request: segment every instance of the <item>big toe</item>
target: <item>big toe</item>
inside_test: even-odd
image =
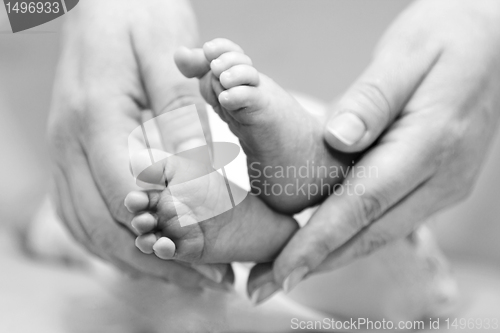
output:
[[[217,38],[208,42],[203,45],[203,50],[207,61],[210,62],[220,56],[224,53],[231,52],[235,52],[244,53],[241,47],[237,44],[227,39],[223,38]]]
[[[210,69],[209,63],[205,57],[203,50],[198,48],[194,49],[190,49],[185,47],[180,47],[174,54],[174,60],[178,68],[183,75],[189,78],[200,78],[204,76]]]

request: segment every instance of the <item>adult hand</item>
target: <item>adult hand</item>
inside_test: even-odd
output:
[[[250,295],[259,288],[262,295],[267,296],[280,287],[290,290],[305,277],[313,272],[334,269],[370,253],[390,241],[410,234],[420,222],[433,213],[462,199],[469,194],[497,125],[500,103],[500,1],[461,0],[435,1],[426,0],[415,3],[399,16],[383,37],[368,68],[336,104],[325,130],[325,139],[331,147],[344,152],[358,152],[369,148],[352,170],[343,185],[344,191],[333,194],[322,204],[306,226],[297,232],[280,254],[272,267],[259,266],[253,271],[249,284]]]
[[[55,199],[61,216],[75,237],[91,251],[132,274],[143,274],[162,279],[187,287],[197,288],[201,286],[221,287],[199,273],[220,281],[229,266],[196,266],[197,271],[187,265],[159,259],[155,256],[142,254],[134,245],[135,236],[130,225],[132,216],[124,206],[124,198],[129,192],[138,188],[129,169],[128,135],[141,124],[142,110],[151,109],[155,115],[184,106],[197,103],[204,108],[196,83],[186,80],[175,67],[172,53],[181,45],[193,46],[196,40],[196,28],[191,9],[186,1],[140,0],[112,0],[108,1],[86,0],[69,13],[64,35],[63,48],[56,80],[49,126],[50,149],[55,161]],[[192,139],[198,119],[178,118],[173,125],[161,128],[164,143],[176,145]],[[232,275],[227,273],[226,278],[231,279]]]

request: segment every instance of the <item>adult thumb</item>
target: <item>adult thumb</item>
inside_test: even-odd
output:
[[[210,141],[210,136],[205,102],[200,94],[197,80],[187,79],[181,72],[174,61],[174,54],[182,45],[191,48],[195,46],[197,38],[196,25],[194,14],[188,2],[151,1],[146,3],[146,14],[136,23],[131,31],[132,46],[137,60],[137,69],[142,81],[143,95],[140,100],[144,107],[151,110],[154,118],[151,124],[155,123],[160,135],[162,147],[150,147],[162,149],[170,153],[176,153],[183,150],[200,146]],[[145,124],[145,132],[149,130]],[[136,28],[140,24],[140,29]]]
[[[369,147],[394,120],[400,113],[434,64],[438,54],[429,52],[407,52],[399,50],[385,50],[378,53],[365,71],[338,101],[334,105],[330,117],[325,126],[324,137],[326,141],[332,148],[344,152],[359,152]]]

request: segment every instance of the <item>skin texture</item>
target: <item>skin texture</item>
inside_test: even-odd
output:
[[[332,147],[345,152],[363,151],[378,139],[357,164],[378,167],[378,178],[353,180],[364,185],[366,190],[363,196],[331,196],[321,207],[308,224],[295,235],[272,265],[257,266],[249,279],[249,293],[264,285],[279,289],[285,284],[289,289],[310,273],[324,269],[333,269],[371,252],[389,241],[406,236],[427,216],[462,199],[469,193],[496,127],[499,102],[500,79],[498,51],[500,47],[500,4],[495,1],[423,1],[415,3],[393,24],[381,41],[370,66],[334,108],[334,113],[348,112],[357,114],[367,128],[366,135],[349,147],[325,131],[325,138]],[[135,249],[132,232],[128,230],[132,216],[123,206],[125,195],[136,188],[128,170],[128,157],[125,144],[128,135],[139,123],[141,109],[150,108],[156,113],[201,101],[195,83],[184,80],[171,61],[173,52],[179,45],[194,46],[192,19],[189,8],[182,2],[150,1],[106,1],[87,0],[72,10],[55,87],[49,130],[49,144],[55,161],[54,170],[55,196],[60,214],[75,237],[91,251],[133,274],[147,274],[196,288],[205,280],[192,269],[180,264],[144,255]],[[182,134],[169,129],[172,136],[184,141],[189,134],[183,126]],[[113,25],[106,21],[109,15],[113,16]],[[288,278],[293,271],[301,273]]]
[[[176,68],[173,59],[173,51],[181,45],[194,45],[196,41],[196,29],[191,9],[186,1],[126,1],[115,0],[107,1],[87,0],[78,5],[69,16],[55,85],[48,131],[50,149],[54,162],[54,197],[60,215],[75,238],[92,252],[133,275],[147,275],[191,288],[210,286],[219,287],[203,276],[215,277],[219,282],[229,266],[225,265],[196,267],[205,275],[200,274],[189,265],[160,259],[142,254],[134,245],[135,236],[130,225],[132,214],[124,207],[124,198],[130,191],[139,189],[130,173],[127,143],[128,135],[141,123],[141,110],[150,109],[155,115],[187,105],[202,102],[196,84],[185,79]],[[186,118],[177,120],[175,128],[163,127],[161,136],[170,138],[164,143],[176,145],[193,138],[189,125],[196,122]],[[226,274],[227,279],[231,279],[232,274]]]
[[[177,179],[196,174],[206,174],[211,166],[181,158],[171,159],[165,164],[162,175],[169,180],[169,186],[161,192],[152,193],[131,192],[126,199],[127,207],[140,213],[131,221],[134,228],[141,234],[136,241],[137,247],[145,253],[153,253],[160,258],[209,263],[235,261],[269,262],[296,231],[297,227],[290,217],[281,216],[251,195],[233,209],[212,219],[186,226],[179,224],[180,220],[204,220],[199,215],[211,210],[219,203],[223,203],[226,191],[226,184],[217,172],[198,179],[193,184],[183,183],[173,191],[175,198],[171,196],[172,186]],[[250,58],[233,42],[219,38],[204,44],[203,54],[197,49],[182,48],[176,52],[175,61],[182,73],[200,78],[199,82],[202,96],[213,105],[214,109],[239,139],[247,154],[247,161],[253,159],[286,165],[302,165],[305,152],[297,153],[285,150],[287,143],[311,153],[310,158],[317,163],[325,156],[323,133],[307,125],[307,117],[315,117],[303,109],[297,102],[270,79],[252,67]],[[396,274],[389,273],[401,288],[392,290],[391,301],[380,301],[378,305],[388,309],[395,316],[400,313],[407,318],[435,317],[455,308],[458,299],[454,281],[446,261],[422,227],[390,248],[372,268],[366,267],[367,271],[376,267],[381,271],[393,270]],[[297,208],[297,200],[303,205],[312,204],[296,195],[289,203],[290,196],[283,195],[283,204]],[[252,295],[252,300],[258,302],[266,297],[266,289]],[[325,164],[337,166],[337,161],[332,158]],[[259,153],[270,151],[273,156]],[[405,310],[401,310],[401,304],[405,304]],[[369,281],[357,281],[364,284]]]
[[[463,199],[470,193],[497,126],[500,103],[500,3],[496,1],[427,1],[415,2],[393,23],[381,40],[367,69],[335,105],[329,122],[340,122],[338,116],[343,113],[355,114],[364,124],[365,132],[357,142],[347,145],[325,128],[325,140],[333,147],[344,152],[357,152],[368,149],[356,166],[377,167],[376,177],[346,179],[365,187],[364,195],[333,195],[324,202],[306,226],[297,232],[272,265],[259,265],[254,268],[248,286],[250,295],[265,285],[267,296],[281,288],[289,290],[310,274],[343,266],[374,251],[389,242],[406,236],[430,215]]]

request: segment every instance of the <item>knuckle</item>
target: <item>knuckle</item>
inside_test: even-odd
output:
[[[325,258],[332,252],[335,250],[335,243],[331,241],[327,238],[324,238],[314,244],[314,251],[309,251],[305,253],[300,257],[298,258],[302,261],[300,262],[306,263],[310,261],[309,256],[308,258],[307,253],[314,253],[318,260],[321,261]],[[314,266],[320,263],[320,262],[316,262],[318,263],[314,263]]]
[[[465,200],[471,193],[476,181],[479,172],[480,163],[466,163],[466,161],[474,160],[480,160],[479,155],[481,152],[470,149],[470,139],[471,135],[468,134],[468,122],[455,119],[449,117],[445,117],[442,122],[438,124],[439,128],[444,129],[439,132],[436,142],[441,142],[431,160],[432,165],[440,175],[439,183],[444,193],[452,204]]]
[[[308,242],[304,244],[299,251],[296,251],[293,255],[289,257],[289,261],[279,262],[279,263],[277,268],[281,271],[287,271],[290,266],[298,267],[303,266],[312,267],[316,267],[322,263],[329,254],[335,250],[335,243],[332,238],[327,236],[323,236],[322,238],[317,240],[313,242]]]
[[[376,235],[371,235],[364,238],[361,245],[358,249],[359,252],[356,254],[359,256],[365,256],[387,245],[388,241],[386,238],[379,234],[374,234]]]
[[[392,107],[386,95],[382,90],[379,85],[376,81],[367,80],[365,81],[361,81],[356,84],[354,88],[354,92],[357,96],[357,100],[366,105],[369,110],[377,113],[376,116],[382,119],[383,123],[388,123],[393,112]]]
[[[380,217],[385,210],[387,206],[381,195],[365,194],[366,195],[359,196],[357,201],[356,207],[354,207],[355,215],[354,221],[359,229],[363,228],[367,226]]]
[[[455,119],[453,110],[443,110],[441,113],[442,117],[434,117],[436,121],[433,125],[435,136],[432,141],[441,143],[437,147],[437,154],[435,154],[433,159],[437,162],[437,166],[442,166],[442,165],[456,160],[462,156],[465,150],[467,137],[466,133],[467,131],[467,122]]]

